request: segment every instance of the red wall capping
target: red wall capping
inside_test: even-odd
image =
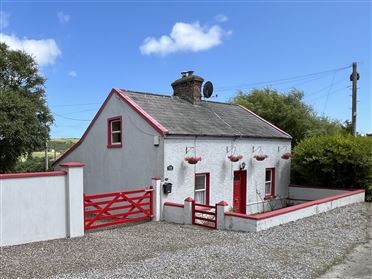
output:
[[[217,202],[217,205],[225,206],[228,206],[228,203],[227,202],[222,200],[222,202],[221,200],[218,204]]]
[[[159,177],[153,177],[152,180],[161,180],[161,178]]]
[[[79,167],[84,167],[85,165],[85,164],[78,162],[69,162],[65,163],[59,164],[59,166],[64,167],[70,168]]]
[[[186,197],[184,201],[191,202],[193,202],[195,200],[191,197],[187,197],[187,199]]]
[[[60,176],[68,174],[64,171],[55,171],[53,172],[42,172],[24,173],[14,173],[4,174],[0,174],[0,179],[9,179],[18,178],[37,177],[41,177],[56,176]]]
[[[164,205],[165,206],[181,207],[183,208],[185,206],[182,204],[171,202],[165,202]]]
[[[289,187],[298,188],[313,188],[317,189],[332,190],[336,190],[351,191],[360,190],[362,189],[350,188],[334,188],[330,186],[314,185],[304,185],[290,184]]]
[[[354,191],[349,191],[346,193],[341,194],[317,200],[306,202],[302,204],[292,206],[264,213],[247,215],[238,213],[226,212],[225,215],[229,216],[233,216],[243,218],[256,220],[260,220],[273,217],[280,215],[298,210],[309,207],[314,205],[318,205],[324,203],[325,203],[346,197],[365,192],[365,190],[352,190]]]

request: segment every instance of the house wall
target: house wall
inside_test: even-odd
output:
[[[229,206],[233,206],[233,172],[239,169],[240,162],[245,162],[247,173],[247,214],[265,211],[270,208],[268,202],[264,200],[264,192],[265,168],[276,168],[276,194],[279,200],[271,202],[274,208],[282,207],[280,198],[285,199],[288,195],[288,187],[290,180],[290,160],[281,159],[282,154],[291,150],[291,144],[289,140],[259,139],[249,139],[245,138],[233,139],[229,138],[187,137],[166,137],[164,148],[164,177],[173,184],[172,193],[167,195],[163,194],[162,200],[171,202],[182,203],[186,197],[194,197],[194,178],[196,173],[210,173],[210,204],[215,204],[222,200],[228,201]],[[231,163],[227,158],[227,148],[231,149],[235,147],[235,153],[243,155],[243,159],[239,162],[235,163]],[[195,165],[191,165],[184,161],[185,156],[202,156],[202,160]],[[268,158],[260,162],[256,161],[253,156],[259,153],[268,155]],[[167,165],[171,165],[175,168],[171,171],[167,170]],[[186,148],[191,149],[186,155]]]
[[[108,101],[105,107],[90,130],[83,142],[73,151],[62,160],[62,162],[71,161],[78,161],[85,164],[84,177],[84,192],[88,194],[92,194],[136,189],[151,186],[151,178],[157,176],[161,177],[163,172],[163,139],[161,136],[159,146],[154,146],[154,136],[159,136],[157,132],[136,112],[115,94]],[[117,116],[122,116],[123,138],[122,137],[123,145],[121,148],[107,148],[107,136],[108,130],[107,123],[107,119]]]

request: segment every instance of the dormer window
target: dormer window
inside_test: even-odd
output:
[[[107,124],[108,122],[108,142],[107,147],[110,148],[117,148],[122,147],[122,117],[120,116],[116,116],[118,117],[109,118]]]

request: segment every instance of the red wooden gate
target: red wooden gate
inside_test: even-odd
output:
[[[216,211],[217,206],[216,205],[212,206],[211,205],[199,204],[194,201],[192,203],[192,224],[197,225],[209,228],[216,229],[217,227],[217,209]]]
[[[101,194],[84,195],[84,229],[86,230],[93,229],[125,223],[145,220],[149,220],[153,217],[152,213],[153,195],[153,190],[150,186],[150,189],[145,189],[122,192],[117,192]]]

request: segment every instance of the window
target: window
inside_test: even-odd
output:
[[[203,204],[209,204],[209,173],[205,173],[207,174],[196,174],[195,177],[195,194],[194,198],[196,203]]]
[[[265,198],[273,198],[275,195],[275,169],[273,168],[268,168],[267,170],[266,168],[265,179]]]
[[[120,115],[119,117],[109,118],[108,121],[108,142],[107,147],[112,148],[118,147],[122,147],[122,118]]]

